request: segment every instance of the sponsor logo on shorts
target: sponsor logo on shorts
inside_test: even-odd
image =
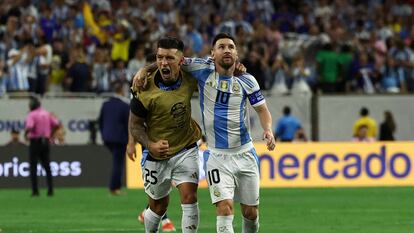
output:
[[[194,172],[190,177],[190,178],[197,179],[199,178],[197,177],[199,177],[197,172]]]
[[[197,226],[193,225],[191,225],[184,228],[187,228],[185,229],[196,230],[197,228]]]
[[[229,231],[226,226],[223,226],[219,227],[219,232],[229,232]]]
[[[216,197],[220,197],[221,195],[221,194],[216,186],[213,187],[213,192]]]

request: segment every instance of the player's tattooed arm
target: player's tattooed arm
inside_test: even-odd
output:
[[[146,88],[147,83],[147,79],[148,75],[156,71],[157,69],[157,65],[156,63],[152,63],[145,66],[139,70],[138,71],[133,78],[132,90],[134,91],[143,90]]]
[[[143,146],[147,148],[151,154],[160,157],[168,156],[169,154],[169,147],[168,140],[166,140],[162,139],[155,142],[152,142],[148,137],[146,133],[145,124],[145,119],[134,115],[131,111],[129,119],[129,131],[135,141],[139,143]]]
[[[134,141],[139,143],[143,146],[147,148],[148,148],[149,142],[148,136],[147,136],[145,128],[145,119],[137,116],[134,113],[130,112],[129,117],[129,131]]]

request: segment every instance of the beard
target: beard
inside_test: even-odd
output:
[[[221,59],[219,63],[218,63],[222,68],[227,70],[232,67],[235,63],[233,57],[230,62],[225,62],[224,59],[225,58]]]

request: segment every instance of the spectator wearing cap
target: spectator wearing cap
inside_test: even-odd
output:
[[[11,136],[10,141],[5,145],[8,146],[22,146],[26,145],[25,143],[20,140],[20,131],[16,128],[12,128],[10,135]]]
[[[122,179],[124,168],[126,149],[128,141],[128,132],[129,108],[128,99],[123,96],[123,84],[121,80],[116,80],[111,84],[116,94],[108,100],[104,102],[101,108],[98,120],[101,136],[104,143],[111,153],[113,162],[112,165],[112,172],[109,186],[109,190],[112,195],[118,195],[121,193]]]

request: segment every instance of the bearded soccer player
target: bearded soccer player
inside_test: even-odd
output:
[[[255,150],[245,122],[247,108],[246,104],[247,100],[255,109],[259,117],[263,131],[263,138],[266,142],[268,150],[273,150],[275,146],[275,141],[272,131],[272,119],[256,79],[249,74],[244,74],[235,78],[234,73],[238,56],[234,38],[227,34],[221,33],[214,38],[211,59],[204,60],[199,58],[187,59],[181,69],[190,73],[197,79],[200,96],[200,108],[202,112],[202,119],[205,133],[207,137],[207,148],[209,152],[209,157],[207,161],[207,176],[212,202],[216,205],[217,221],[216,232],[225,233],[230,233],[234,232],[232,224],[234,216],[233,209],[233,201],[240,202],[243,219],[243,233],[258,232],[259,228],[258,213],[260,180],[257,155]],[[134,78],[139,87],[145,85],[142,79],[146,72],[141,70]]]
[[[233,74],[238,56],[234,38],[227,34],[221,33],[214,38],[211,53],[211,59],[207,60],[199,59],[188,59],[181,69],[191,73],[198,81],[198,86],[200,94],[200,104],[204,129],[207,137],[207,147],[209,155],[206,165],[206,175],[212,201],[216,206],[217,219],[216,226],[217,232],[224,233],[234,233],[232,224],[234,216],[233,207],[233,201],[240,202],[243,218],[243,233],[256,233],[259,229],[258,211],[260,182],[258,162],[258,157],[255,150],[245,122],[247,100],[252,105],[259,117],[263,131],[263,138],[266,142],[268,150],[273,150],[275,146],[275,141],[272,131],[272,119],[256,79],[251,75],[246,73],[236,78]]]

